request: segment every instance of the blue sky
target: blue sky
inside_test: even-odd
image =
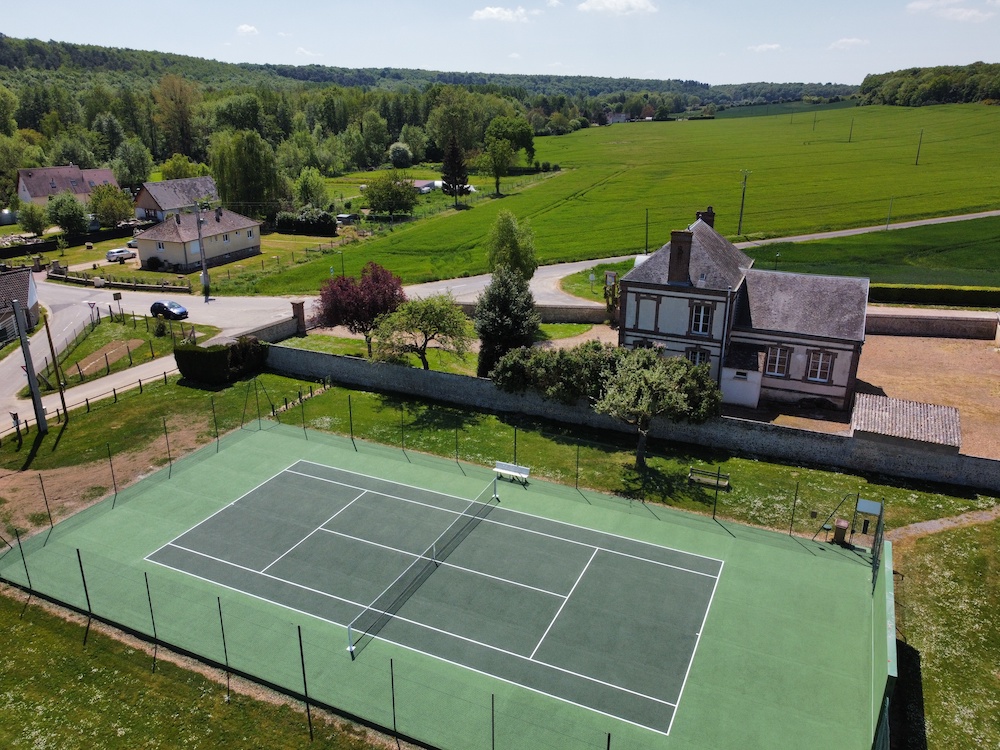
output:
[[[0,32],[10,36],[172,52],[232,62],[318,64],[348,67],[398,67],[453,71],[691,79],[712,84],[760,81],[860,83],[865,75],[904,68],[1000,61],[1000,0],[841,0],[837,2],[720,0],[527,0],[522,4],[501,4],[504,0],[439,0],[428,2],[397,0],[313,1],[176,2],[156,5],[106,0],[98,5],[59,1],[39,4],[17,2],[0,15]]]

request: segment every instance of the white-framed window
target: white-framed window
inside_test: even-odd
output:
[[[252,228],[247,230],[247,236],[248,238],[252,238],[253,236],[253,230]]]
[[[825,383],[830,381],[833,361],[833,354],[829,352],[817,351],[811,351],[809,355],[806,374],[806,380],[813,382],[820,382]]]
[[[713,306],[709,304],[699,303],[692,303],[690,307],[689,318],[689,333],[693,335],[705,336],[709,336],[711,332],[712,316]]]
[[[159,252],[163,252],[165,251],[165,247],[163,242],[159,241],[156,243],[157,251]]]
[[[223,236],[223,241],[224,243],[228,243],[230,241],[229,238],[229,234],[227,233],[226,232]]]
[[[791,349],[786,347],[776,346],[772,346],[768,348],[765,370],[766,375],[774,377],[787,377],[789,374],[789,366],[791,354]]]
[[[685,357],[696,366],[699,365],[710,362],[710,352],[706,349],[692,347],[685,350]]]

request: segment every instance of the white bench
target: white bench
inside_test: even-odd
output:
[[[494,472],[501,476],[509,476],[510,481],[517,481],[526,486],[527,484],[530,471],[529,467],[514,464],[505,462],[497,461],[495,464]]]

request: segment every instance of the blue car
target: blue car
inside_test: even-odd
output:
[[[185,320],[188,316],[188,311],[181,305],[172,301],[156,301],[150,307],[152,317],[162,317],[169,320]]]

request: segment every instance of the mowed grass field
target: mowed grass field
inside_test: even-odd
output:
[[[449,210],[396,228],[351,251],[355,263],[373,259],[411,283],[486,272],[484,241],[499,209],[507,208],[532,225],[540,262],[552,263],[654,250],[669,240],[671,231],[691,224],[697,211],[712,204],[717,214],[716,229],[735,240],[739,221],[743,171],[749,169],[741,239],[755,239],[884,224],[891,211],[893,222],[995,209],[1000,195],[1000,108],[977,105],[951,105],[925,108],[858,107],[716,120],[630,123],[583,130],[562,137],[536,138],[536,159],[559,165],[560,169],[495,199],[481,201],[464,211]],[[295,267],[295,273],[268,285],[268,293],[312,293],[329,273],[330,260],[326,258]]]

